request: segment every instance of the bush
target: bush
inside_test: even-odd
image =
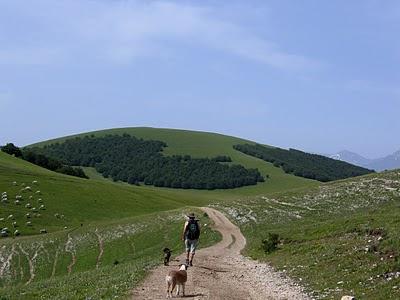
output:
[[[265,252],[266,253],[270,253],[276,250],[280,240],[279,235],[275,233],[268,233],[268,237],[266,239],[262,240],[262,247]]]

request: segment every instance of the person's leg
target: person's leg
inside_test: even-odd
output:
[[[189,259],[190,251],[191,249],[190,244],[188,239],[185,239],[186,256],[186,265],[189,265]]]
[[[192,240],[191,243],[190,252],[191,254],[189,264],[191,266],[193,266],[193,260],[195,253],[195,252],[197,245],[197,240]]]

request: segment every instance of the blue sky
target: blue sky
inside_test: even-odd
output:
[[[346,149],[371,157],[383,156],[400,149],[400,38],[400,1],[347,1],[204,1],[34,0],[1,0],[0,8],[0,144],[11,141],[19,145],[79,132],[113,127],[136,126],[170,127],[218,132],[247,138],[263,143],[315,152],[330,153]]]

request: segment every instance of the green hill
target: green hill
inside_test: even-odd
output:
[[[6,200],[0,202],[0,229],[8,228],[9,237],[0,239],[0,299],[53,299],[112,298],[126,294],[133,285],[144,276],[145,270],[160,262],[160,249],[166,246],[176,250],[177,255],[181,250],[180,234],[182,223],[190,205],[202,205],[207,203],[200,197],[189,197],[183,193],[175,193],[175,190],[158,190],[101,180],[82,179],[53,172],[31,164],[21,159],[0,152],[0,191]],[[218,240],[219,235],[205,228],[201,246],[205,246]],[[205,223],[210,223],[206,215],[199,218]],[[16,196],[21,196],[20,203],[16,204]],[[47,233],[39,235],[41,229],[45,229]],[[15,230],[20,232],[19,236],[14,235]],[[44,209],[39,209],[40,205],[44,205]]]
[[[91,135],[101,137],[110,134],[116,134],[121,135],[125,133],[147,140],[158,140],[164,142],[168,145],[163,152],[166,155],[190,155],[197,158],[213,158],[217,156],[224,155],[231,157],[232,163],[239,164],[247,168],[257,168],[263,176],[268,175],[268,180],[255,186],[249,186],[221,193],[217,192],[208,194],[213,198],[218,197],[252,195],[267,193],[318,185],[315,181],[302,178],[287,174],[281,169],[272,164],[251,156],[245,154],[233,149],[233,145],[245,143],[253,143],[251,141],[229,136],[213,133],[171,129],[165,129],[142,127],[137,128],[122,128],[97,131],[79,134],[29,145],[29,147],[40,147],[58,142],[62,142],[73,137]],[[196,190],[194,194],[198,194]]]
[[[247,239],[247,254],[255,258],[267,261],[283,272],[300,281],[314,292],[316,299],[337,299],[346,294],[355,295],[357,299],[399,299],[400,273],[400,224],[399,220],[400,210],[400,169],[379,174],[373,174],[334,182],[301,191],[279,193],[244,199],[237,201],[222,202],[216,206],[227,213],[240,227]],[[277,249],[268,254],[265,250],[270,248],[272,240],[270,234],[279,235]]]

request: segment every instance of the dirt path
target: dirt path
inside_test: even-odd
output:
[[[186,285],[186,299],[231,299],[252,299],[256,300],[277,299],[294,299],[298,300],[311,299],[302,290],[302,288],[267,265],[254,261],[242,256],[239,252],[245,247],[246,241],[239,228],[233,224],[220,212],[211,208],[202,208],[216,224],[213,228],[221,232],[222,236],[222,241],[211,247],[198,250],[194,260],[194,266],[188,269],[188,281]],[[170,269],[177,269],[179,264],[186,258],[182,254],[167,267],[163,266],[156,267],[143,282],[132,293],[132,299],[145,300],[166,298],[165,276]]]

